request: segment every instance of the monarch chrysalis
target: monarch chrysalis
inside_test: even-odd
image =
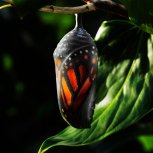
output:
[[[65,121],[71,125],[76,128],[89,128],[91,123],[94,110],[95,102],[96,79],[97,75],[98,65],[97,61],[98,57],[98,54],[96,46],[93,40],[83,27],[82,24],[82,20],[80,15],[76,15],[76,24],[75,28],[64,36],[58,44],[53,54],[54,58],[56,73],[57,94],[59,107],[61,114]]]

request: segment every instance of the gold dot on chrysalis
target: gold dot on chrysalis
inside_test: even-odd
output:
[[[86,54],[84,57],[85,60],[88,60],[89,58],[88,54],[87,56]]]
[[[68,64],[71,66],[72,66],[72,63]]]
[[[96,62],[97,62],[95,58],[92,59],[92,64],[96,64]]]

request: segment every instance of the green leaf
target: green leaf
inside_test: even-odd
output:
[[[66,146],[79,146],[92,144],[102,140],[108,136],[135,123],[141,118],[153,109],[152,99],[153,85],[153,37],[141,31],[137,28],[128,22],[122,21],[111,21],[107,22],[103,22],[95,38],[99,51],[99,60],[98,85],[97,90],[98,96],[95,111],[91,128],[87,129],[77,129],[70,126],[65,129],[56,135],[49,138],[45,140],[40,148],[39,153],[43,153],[49,149],[55,146],[65,145]]]
[[[128,13],[130,20],[142,29],[147,32],[151,34],[153,34],[153,0],[120,0],[120,2],[121,2],[127,7],[128,11]]]
[[[153,151],[153,135],[142,135],[144,136],[140,136],[139,135],[138,140],[142,145],[145,151],[145,152],[149,152]]]

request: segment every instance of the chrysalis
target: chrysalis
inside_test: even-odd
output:
[[[62,116],[67,123],[76,128],[89,128],[91,123],[94,110],[95,102],[96,79],[97,75],[98,65],[97,61],[98,55],[97,49],[95,44],[92,38],[82,26],[82,20],[80,15],[76,15],[76,24],[75,28],[64,36],[58,44],[53,54],[55,64],[56,74],[57,93],[58,99],[59,108]]]

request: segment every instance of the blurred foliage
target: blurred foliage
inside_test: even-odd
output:
[[[153,1],[151,0],[140,0],[142,1],[138,0],[120,0],[120,2],[121,2],[127,7],[128,11],[129,18],[132,22],[138,26],[143,30],[149,33],[152,33],[153,35]]]
[[[6,54],[7,55],[3,55],[3,60],[2,58],[3,66],[4,70],[8,71],[12,71],[11,70],[13,67],[13,60],[11,56]]]
[[[57,31],[57,35],[56,33],[57,39],[59,39],[60,40],[63,36],[69,27],[70,29],[72,24],[73,26],[74,16],[70,15],[55,14],[45,13],[41,12],[40,14],[39,12],[39,16],[41,21],[42,22],[47,25],[51,25],[55,27],[56,27]]]
[[[144,135],[146,136],[142,136],[138,137],[139,142],[142,144],[145,151],[146,152],[152,152],[153,150],[153,135]]]

